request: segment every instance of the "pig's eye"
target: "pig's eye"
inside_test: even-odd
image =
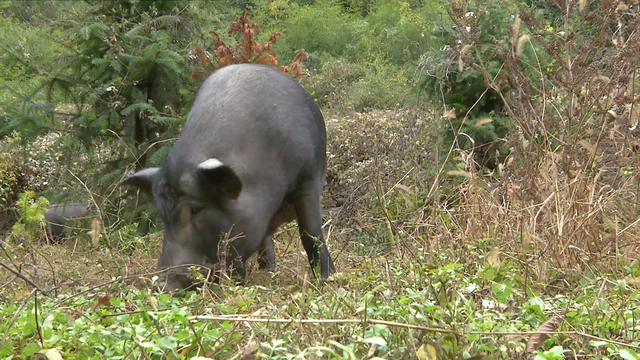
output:
[[[194,217],[205,208],[201,206],[192,206],[191,209],[191,215],[192,219]]]

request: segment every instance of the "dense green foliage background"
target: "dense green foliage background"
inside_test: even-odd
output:
[[[195,93],[204,77],[192,75],[203,68],[189,55],[194,47],[205,47],[213,54],[211,30],[225,34],[230,22],[236,19],[243,7],[248,7],[250,19],[262,26],[256,40],[265,42],[274,31],[282,33],[274,47],[282,62],[290,61],[300,49],[309,55],[303,65],[313,76],[302,81],[321,106],[328,108],[364,110],[369,109],[395,109],[419,101],[420,97],[412,86],[417,63],[421,55],[439,46],[443,39],[433,32],[435,20],[444,18],[443,5],[436,1],[353,1],[283,1],[162,1],[44,2],[38,7],[19,1],[2,2],[6,20],[3,24],[0,100],[3,106],[0,115],[0,137],[9,138],[13,144],[27,145],[42,135],[55,136],[55,142],[73,153],[80,152],[90,161],[74,171],[74,175],[102,194],[110,193],[129,165],[138,168],[159,164],[166,155],[184,122]],[[71,175],[65,170],[77,163],[76,156],[54,156],[47,165],[59,170],[48,169],[47,177],[54,177],[64,184]],[[32,181],[37,190],[47,191],[51,186],[39,186]],[[232,47],[240,39],[227,37]],[[62,200],[49,191],[52,201]]]

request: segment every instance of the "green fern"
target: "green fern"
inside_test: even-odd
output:
[[[148,160],[151,166],[159,166],[166,157],[170,151],[172,147],[172,145],[164,145],[149,156]]]
[[[123,35],[129,38],[130,38],[137,35],[143,30],[144,30],[145,25],[146,24],[142,23],[135,26]]]
[[[122,176],[123,173],[121,169],[117,169],[117,170],[102,173],[101,176],[98,177],[97,181],[102,184],[116,184],[121,180]]]
[[[158,55],[160,51],[160,45],[156,43],[153,43],[146,47],[143,51],[143,55],[142,60],[148,62],[152,62]]]
[[[141,44],[152,43],[154,40],[150,37],[142,35],[138,35],[134,34],[128,37],[131,42],[133,43],[138,42]]]
[[[150,23],[159,26],[165,26],[169,25],[178,24],[182,21],[179,17],[172,15],[164,15],[151,20]]]
[[[156,115],[156,117],[159,113],[157,109],[152,105],[148,103],[144,103],[140,102],[142,103],[136,103],[131,105],[126,108],[121,112],[123,116],[128,116],[132,114],[137,111],[145,111],[152,115]]]
[[[89,27],[84,27],[80,29],[79,32],[80,37],[85,40],[88,40],[90,36],[90,31]]]
[[[131,63],[132,62],[139,62],[143,61],[143,57],[142,56],[134,55],[126,53],[122,53],[121,55],[120,53],[120,57],[126,60]]]
[[[35,198],[35,192],[29,190],[19,195],[16,205],[20,213],[20,217],[17,222],[13,225],[10,235],[11,238],[16,239],[24,238],[24,239],[32,241],[35,237],[37,233],[44,225],[44,213],[48,210],[49,202],[46,198],[42,197]]]
[[[184,121],[186,117],[176,117],[156,116],[152,116],[151,115],[150,120],[157,124],[167,126],[180,123]]]
[[[100,100],[107,91],[106,92],[106,87],[98,87],[100,88],[95,88],[93,92],[89,94],[88,100],[89,104],[94,105]]]
[[[120,73],[124,70],[124,66],[123,65],[120,61],[116,60],[111,60],[110,63],[110,65],[114,72],[119,73]]]
[[[178,63],[177,63],[172,59],[156,59],[156,63],[164,70],[168,73],[172,73],[173,75],[180,76],[183,72],[181,68]]]
[[[185,59],[178,53],[174,51],[168,50],[161,50],[158,55],[158,57],[165,59],[170,59],[177,63],[184,63]]]
[[[102,38],[106,35],[104,34],[109,31],[109,27],[105,24],[98,22],[96,22],[80,29],[79,33],[81,37],[85,40],[89,40],[91,37]]]
[[[99,66],[103,65],[107,64],[106,65],[110,64],[110,59],[99,58],[95,58],[91,60],[91,62],[93,65],[97,65]]]

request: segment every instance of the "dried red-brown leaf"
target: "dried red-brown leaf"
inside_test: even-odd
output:
[[[302,72],[300,61],[307,57],[307,52],[298,52],[290,65],[286,66],[279,65],[276,52],[273,48],[273,44],[277,42],[277,37],[283,34],[279,32],[273,32],[266,43],[261,44],[255,41],[255,32],[260,30],[260,25],[251,22],[248,18],[246,8],[236,21],[232,22],[228,31],[229,35],[236,34],[240,34],[240,40],[239,44],[232,48],[225,44],[216,31],[208,31],[215,36],[213,43],[210,49],[215,49],[216,59],[216,64],[220,67],[240,63],[252,63],[265,64],[275,66],[284,72],[289,73],[296,79],[310,74]],[[205,49],[198,47],[194,47],[190,53],[190,59],[194,61],[202,68],[192,72],[192,79],[196,77],[212,71],[213,60],[209,53]]]
[[[488,262],[492,267],[497,268],[500,266],[500,248],[496,247],[492,249],[487,257]]]
[[[263,55],[255,60],[255,63],[277,65],[277,59],[273,56],[269,54],[263,54]]]
[[[191,74],[191,78],[192,80],[201,75],[205,74],[205,72],[203,71],[193,71]]]
[[[542,332],[541,333],[533,334],[527,343],[525,352],[530,353],[536,351],[544,342],[551,337],[552,333],[558,328],[563,321],[564,318],[561,316],[555,316],[543,323],[536,331]]]
[[[108,294],[104,296],[97,299],[97,301],[93,308],[94,308],[94,310],[101,306],[103,306],[107,308],[107,309],[110,308],[111,305],[110,300],[112,298]]]
[[[302,61],[307,58],[308,54],[306,52],[302,51],[299,51],[295,56],[293,61],[296,62]]]
[[[233,63],[233,57],[229,55],[218,59],[218,63],[220,67],[228,65],[232,63]]]
[[[258,351],[259,350],[259,346],[255,343],[251,342],[244,350],[242,356],[239,360],[253,360],[257,358],[255,355]]]

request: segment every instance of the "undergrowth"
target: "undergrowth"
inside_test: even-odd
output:
[[[69,292],[59,289],[37,294],[29,288],[3,289],[2,296],[15,298],[13,302],[2,301],[0,332],[6,334],[0,352],[3,358],[25,359],[42,349],[55,349],[66,359],[137,358],[185,358],[248,359],[259,358],[282,359],[307,358],[324,359],[414,358],[422,345],[433,346],[439,358],[463,358],[523,359],[532,351],[526,349],[532,341],[550,351],[541,351],[539,358],[550,359],[553,352],[574,350],[575,356],[618,358],[633,359],[636,353],[623,342],[639,341],[634,321],[640,300],[635,281],[611,279],[611,275],[597,270],[555,278],[553,282],[533,281],[526,287],[520,264],[509,254],[499,255],[487,249],[486,238],[468,246],[466,262],[452,262],[445,256],[417,255],[412,258],[394,257],[343,255],[338,260],[341,272],[325,285],[320,285],[309,276],[306,262],[291,262],[304,250],[295,243],[286,249],[283,241],[278,242],[279,266],[276,273],[253,272],[248,287],[238,287],[225,283],[178,297],[133,288],[128,284],[136,277],[130,274],[122,281],[107,281],[115,265],[100,260],[105,254],[76,253],[85,263],[80,270],[104,279],[97,284],[82,281]],[[546,339],[531,340],[535,336],[528,333],[559,317],[557,332]],[[638,276],[640,269],[637,261],[620,269],[622,274]],[[42,249],[50,256],[63,251],[54,247]],[[72,272],[70,268],[59,269],[60,274]],[[138,276],[146,271],[138,265]],[[134,258],[130,258],[127,266],[134,265]],[[426,265],[435,262],[442,265]]]

